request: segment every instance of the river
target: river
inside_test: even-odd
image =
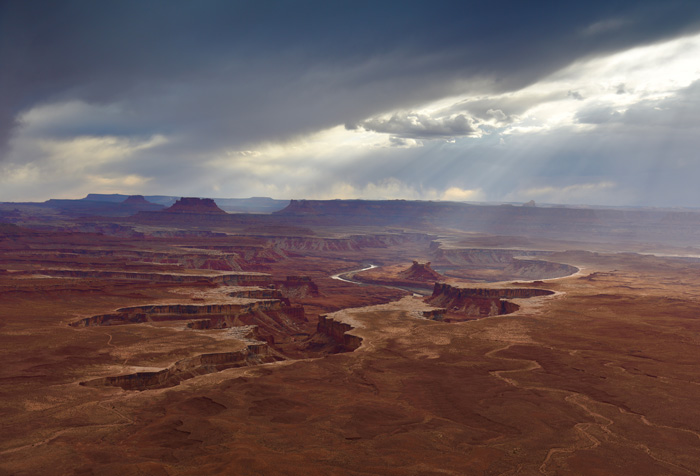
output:
[[[366,267],[359,269],[344,272],[331,276],[331,278],[345,282],[361,285],[366,285],[364,283],[357,281],[351,279],[354,274],[364,271],[379,267],[376,265],[371,264]]]

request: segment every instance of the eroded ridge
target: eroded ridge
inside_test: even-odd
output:
[[[268,333],[262,334],[258,325],[235,325],[224,319],[219,321],[215,316],[209,319],[190,322],[187,326],[192,329],[216,329],[228,328],[230,338],[245,344],[244,348],[228,352],[202,354],[181,360],[162,370],[144,371],[95,379],[79,383],[89,387],[112,386],[119,387],[125,390],[135,390],[139,391],[171,387],[191,378],[232,368],[264,364],[290,359],[274,346],[274,336]],[[349,333],[354,327],[324,315],[318,317],[317,332],[303,347],[309,352],[334,353],[351,352],[361,346],[362,338]],[[170,306],[144,306],[147,310],[159,309],[172,310]],[[212,306],[197,306],[203,308],[211,308]],[[217,310],[222,306],[214,306]]]
[[[232,351],[204,353],[181,359],[164,368],[146,368],[137,372],[101,377],[81,382],[81,385],[91,387],[112,386],[139,391],[171,387],[194,377],[233,368],[270,363],[278,361],[353,351],[360,346],[361,338],[343,334],[353,328],[320,315],[314,332],[309,332],[309,324],[303,304],[292,303],[291,299],[313,298],[319,294],[317,284],[309,277],[293,275],[280,279],[261,273],[239,273],[208,276],[192,275],[169,275],[165,273],[126,273],[85,270],[57,270],[57,275],[66,276],[139,281],[154,276],[166,282],[188,286],[206,283],[204,288],[192,294],[190,298],[204,303],[165,303],[123,307],[113,312],[83,318],[68,324],[75,328],[106,327],[142,324],[189,332],[206,331],[219,331],[218,337],[231,340]],[[189,287],[173,289],[179,293],[188,294]],[[109,333],[108,345],[115,347]]]
[[[255,365],[285,360],[284,356],[269,346],[267,342],[257,340],[256,326],[249,326],[242,328],[249,333],[236,338],[249,342],[243,349],[227,352],[202,354],[181,360],[165,369],[154,371],[147,371],[107,377],[81,382],[81,385],[94,387],[105,386],[111,386],[120,387],[125,390],[136,390],[141,391],[176,386],[181,382],[195,377],[232,368]]]
[[[322,334],[329,336],[336,345],[336,352],[350,352],[359,348],[362,344],[363,338],[350,334],[354,327],[347,323],[341,322],[326,315],[320,315],[318,320],[317,331]]]
[[[444,308],[446,312],[471,317],[483,317],[513,313],[518,310],[520,306],[506,299],[520,299],[541,296],[553,295],[554,291],[534,288],[466,288],[444,283],[435,283],[432,295],[425,301],[437,307]]]
[[[267,300],[257,300],[253,302],[242,304],[205,304],[201,305],[189,304],[173,304],[138,306],[118,309],[117,312],[93,316],[69,324],[74,327],[102,326],[151,322],[189,320],[196,318],[204,318],[211,320],[226,321],[226,319],[234,319],[239,316],[257,311],[286,311],[298,318],[303,318],[303,306],[292,306],[287,299],[271,299]]]
[[[447,277],[491,282],[518,279],[548,279],[564,277],[573,274],[578,271],[577,267],[567,264],[541,259],[552,255],[551,251],[489,248],[464,248],[457,244],[447,242],[433,241],[430,247],[434,267]]]

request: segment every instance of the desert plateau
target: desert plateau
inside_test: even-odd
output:
[[[531,1],[423,0],[0,0],[0,476],[700,476],[700,8],[700,0]]]
[[[700,251],[694,244],[700,230],[700,213],[619,211],[394,201],[293,201],[271,213],[226,213],[212,200],[189,198],[158,209],[141,197],[129,197],[117,205],[95,200],[0,205],[0,420],[0,474],[152,475],[472,475],[695,475],[700,467],[700,382],[696,368],[700,359]],[[673,238],[662,242],[658,222],[684,224]]]

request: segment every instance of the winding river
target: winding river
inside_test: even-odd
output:
[[[351,278],[357,273],[379,267],[377,265],[371,264],[366,267],[337,274],[331,276],[331,278],[345,282],[355,284],[362,286],[371,285],[371,283],[366,283],[354,280]],[[430,294],[416,289],[398,286],[392,286],[384,284],[374,284],[372,285],[380,286],[391,289],[396,289],[412,293],[413,296],[420,297]]]
[[[352,276],[357,273],[375,268],[379,266],[371,264],[366,267],[337,274],[331,276],[332,279],[334,279],[349,283],[361,285],[365,285],[366,283],[359,282],[352,279]]]

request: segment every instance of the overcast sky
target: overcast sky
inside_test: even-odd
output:
[[[214,197],[414,199],[668,206],[700,206],[700,2],[696,0],[551,2],[539,1],[212,1],[60,1],[0,0],[0,201],[39,201],[51,198],[80,198],[89,192]]]

